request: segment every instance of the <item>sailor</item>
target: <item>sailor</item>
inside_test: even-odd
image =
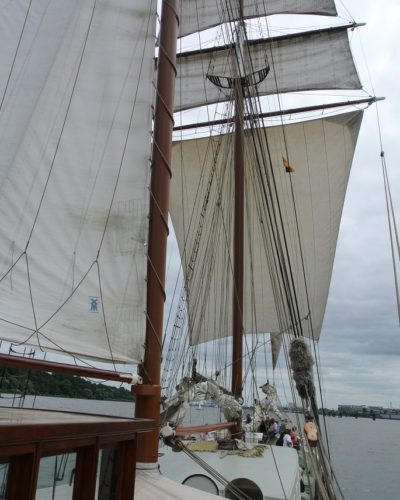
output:
[[[297,433],[297,429],[294,425],[291,430],[290,433],[291,441],[292,439],[293,448],[298,449],[299,449],[300,445],[299,438]]]
[[[272,418],[270,421],[270,425],[268,431],[268,437],[270,440],[276,437],[279,432],[279,427],[277,422]]]
[[[290,429],[285,429],[284,433],[283,442],[283,447],[293,447],[292,439],[291,438],[290,433]]]

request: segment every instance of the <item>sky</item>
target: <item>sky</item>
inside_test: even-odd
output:
[[[323,383],[327,407],[333,408],[340,404],[361,404],[400,408],[400,330],[396,298],[380,154],[380,145],[376,109],[374,105],[365,112],[350,178],[343,214],[327,308],[319,345]],[[400,12],[400,2],[396,0],[386,0],[382,3],[371,0],[348,0],[344,4],[357,22],[367,22],[366,26],[359,28],[357,36],[352,37],[352,46],[361,79],[366,89],[377,96],[384,96],[386,100],[378,104],[379,121],[391,189],[396,215],[400,216],[400,171],[398,167],[400,130],[399,126],[400,100],[398,89],[400,78],[400,67],[398,63]]]

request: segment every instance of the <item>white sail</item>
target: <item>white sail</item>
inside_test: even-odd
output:
[[[257,86],[257,95],[324,89],[357,89],[361,87],[349,45],[347,31],[344,27],[269,39],[257,40],[248,44],[248,59],[251,63],[251,72],[256,72],[270,66],[270,75]],[[177,67],[178,75],[175,91],[175,110],[177,111],[231,99],[230,90],[222,91],[205,77],[205,73],[226,78],[232,77],[236,72],[235,54],[231,47],[221,47],[219,48],[179,54]]]
[[[222,22],[230,22],[239,20],[238,2],[227,2],[223,0],[216,1],[214,0],[185,0],[181,2],[180,21],[180,36],[184,36],[189,34],[216,26]],[[336,8],[333,0],[319,0],[318,2],[314,0],[270,0],[266,1],[258,0],[247,0],[243,2],[243,17],[246,19],[277,14],[308,14],[332,16],[337,15]]]
[[[249,132],[245,136],[246,177],[245,256],[245,282],[243,318],[245,332],[282,332],[300,328],[305,336],[319,338],[328,294],[339,226],[348,178],[363,112],[354,112],[321,119]],[[188,262],[196,245],[195,240],[199,227],[203,227],[203,238],[196,248],[196,258],[188,285],[190,330],[192,343],[196,344],[231,334],[232,286],[232,251],[230,231],[232,226],[232,218],[229,212],[232,202],[232,134],[226,134],[220,138],[198,139],[176,142],[173,151],[173,177],[171,197],[171,210],[174,227],[184,262]],[[273,168],[276,190],[267,210],[258,172],[265,168]],[[205,195],[208,202],[203,221],[194,214]],[[269,159],[261,160],[254,157],[254,133],[258,137],[256,149],[259,154],[269,151]],[[295,172],[289,175],[282,164],[282,157],[288,155]],[[279,265],[286,266],[286,272],[291,274],[286,283]],[[291,316],[289,303],[295,301],[296,316]],[[275,211],[276,221],[269,222],[270,211]],[[265,141],[264,131],[268,137],[268,145]],[[290,192],[293,184],[294,199]]]
[[[0,94],[3,98],[0,121],[0,297],[0,338],[82,356],[123,362],[142,359],[146,297],[145,290],[147,223],[152,90],[156,3],[145,0],[104,0],[100,2],[85,0],[40,0],[31,2],[7,2],[0,14],[1,63],[0,68]]]
[[[271,349],[272,363],[274,370],[276,366],[279,358],[279,355],[281,347],[282,339],[282,335],[278,333],[271,333],[270,336]]]

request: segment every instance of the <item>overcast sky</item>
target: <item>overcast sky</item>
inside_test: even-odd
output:
[[[361,404],[400,407],[400,330],[396,302],[380,155],[376,108],[372,107],[365,112],[345,203],[328,304],[319,347],[327,407],[334,407],[338,404]],[[367,22],[366,26],[358,29],[359,35],[352,37],[352,45],[361,78],[366,89],[370,91],[371,83],[363,61],[365,55],[375,95],[387,97],[378,107],[384,149],[397,216],[399,216],[400,198],[400,129],[399,125],[400,107],[399,87],[400,77],[399,52],[400,1],[388,0],[381,2],[374,0],[347,0],[345,5],[357,22]]]

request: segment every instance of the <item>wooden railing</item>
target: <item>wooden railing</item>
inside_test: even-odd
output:
[[[114,452],[113,468],[108,486],[110,492],[107,497],[117,500],[131,500],[134,496],[136,453],[137,433],[154,430],[155,426],[154,421],[142,419],[131,419],[73,413],[14,408],[0,408],[0,464],[8,464],[4,499],[9,500],[35,500],[38,490],[38,477],[42,458],[69,453],[77,453],[74,471],[73,500],[94,500],[100,482],[98,476],[100,451],[113,448]]]

